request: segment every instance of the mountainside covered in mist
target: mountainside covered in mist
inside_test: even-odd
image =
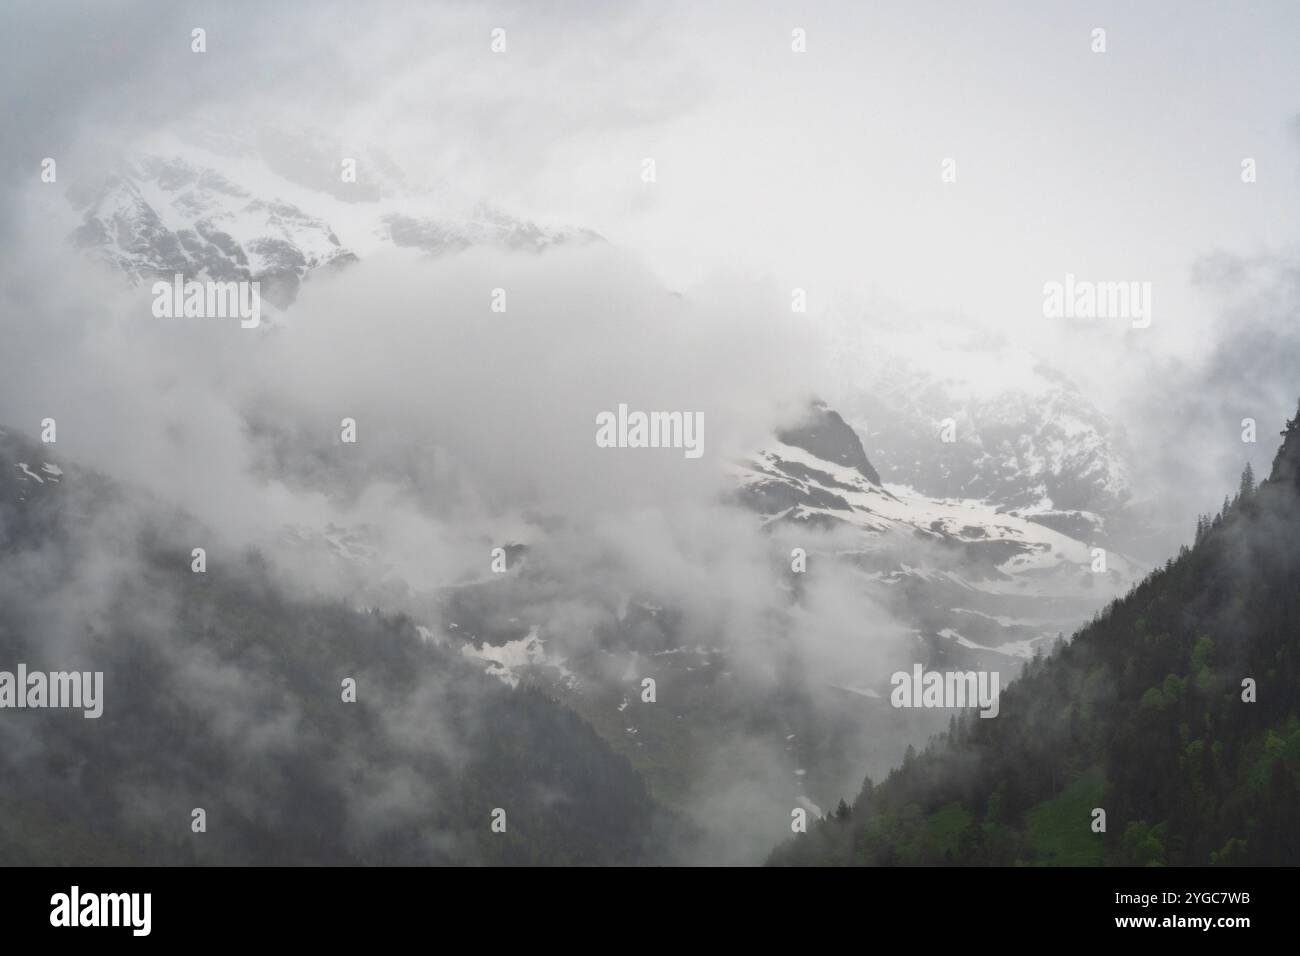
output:
[[[78,220],[71,238],[93,258],[110,264],[137,283],[173,277],[259,280],[265,302],[282,310],[292,305],[302,284],[318,269],[343,267],[386,247],[410,248],[435,256],[480,246],[537,252],[557,246],[598,241],[600,237],[588,228],[542,226],[469,198],[444,184],[416,186],[384,154],[359,151],[356,182],[342,181],[339,158],[354,152],[318,129],[263,129],[241,140],[201,127],[144,143],[97,180],[79,181],[68,194]],[[1066,378],[1021,350],[944,335],[918,346],[908,337],[867,343],[837,341],[848,389],[838,412],[871,443],[876,480],[904,486],[925,497],[976,502],[1082,540],[1126,551],[1140,545],[1136,516],[1128,506],[1132,494],[1123,441],[1115,426]],[[955,423],[955,441],[942,443],[936,438],[948,418]]]
[[[443,577],[399,552],[405,542],[357,505],[383,487],[422,518],[476,501],[483,479],[462,459],[477,439],[460,421],[387,449],[370,429],[359,448],[321,443],[320,420],[253,400],[231,409],[241,424],[255,481],[335,506],[327,521],[268,529],[280,550],[266,563],[301,587],[327,565],[352,603],[408,615],[425,651],[491,683],[494,692],[473,698],[485,708],[538,691],[582,717],[644,779],[653,800],[711,830],[715,840],[694,859],[751,862],[778,837],[790,805],[817,810],[859,779],[864,765],[882,772],[943,724],[936,713],[900,713],[888,705],[888,676],[897,666],[980,667],[1014,674],[1038,648],[1075,627],[1140,574],[1138,564],[1114,550],[1095,568],[1101,521],[1066,513],[1032,481],[1017,511],[1006,506],[1012,479],[954,485],[945,496],[899,483],[898,468],[878,470],[881,434],[913,436],[917,455],[943,455],[932,422],[900,408],[896,423],[876,414],[860,437],[855,417],[819,404],[730,469],[730,493],[708,503],[707,523],[731,534],[730,569],[707,563],[693,585],[736,592],[700,595],[671,581],[699,542],[671,540],[663,519],[623,513],[618,520],[648,522],[602,554],[605,515],[580,508],[561,519],[546,500],[530,502],[527,516],[494,516],[472,531],[485,536],[505,526],[516,538],[460,544]],[[71,194],[77,246],[138,283],[170,273],[265,282],[267,301],[286,309],[281,345],[298,365],[321,316],[294,300],[305,281],[348,285],[385,246],[411,247],[440,258],[474,246],[491,246],[518,263],[552,247],[596,242],[590,230],[546,228],[461,200],[444,187],[416,188],[379,155],[359,154],[357,183],[339,181],[338,164],[349,151],[311,131],[275,131],[244,140],[160,137],[101,182],[79,182]],[[1032,442],[1014,454],[1046,462],[1050,473],[1093,468],[1070,454],[1036,450]],[[492,574],[478,557],[499,543],[509,550],[509,574]],[[813,570],[805,579],[789,568],[791,545],[806,549]],[[661,697],[651,705],[640,696],[644,678],[658,680]],[[727,828],[754,826],[742,853]],[[400,423],[371,414],[365,428]],[[423,348],[442,348],[433,332]]]
[[[1288,864],[1300,853],[1300,689],[1300,588],[1300,413],[1288,424],[1269,479],[1256,490],[1247,478],[1232,504],[1198,533],[1198,541],[1109,607],[1047,659],[1036,659],[1002,696],[1000,716],[990,721],[964,714],[922,754],[912,755],[879,785],[867,780],[857,799],[774,851],[770,862],[781,864],[1004,864],[1123,865]],[[1094,832],[1095,809],[1105,810],[1105,832]]]
[[[87,720],[80,710],[7,709],[0,726],[0,863],[12,864],[429,864],[433,863],[620,864],[666,860],[676,823],[655,806],[641,777],[582,720],[535,689],[510,690],[466,659],[431,642],[407,619],[321,600],[288,597],[256,553],[210,555],[206,573],[192,572],[190,548],[205,532],[183,516],[153,507],[104,477],[50,461],[50,448],[0,430],[0,669],[103,671],[102,717]],[[206,833],[191,832],[193,809],[206,811]],[[356,702],[343,701],[343,679],[356,680]],[[492,830],[495,809],[505,809],[506,832]]]
[[[1099,408],[1094,400],[1048,361],[980,330],[949,322],[920,320],[916,328],[882,327],[868,337],[851,324],[834,331],[839,368],[839,411],[868,441],[883,479],[929,497],[978,501],[993,508],[1111,548],[1130,551],[1143,546],[1142,510],[1133,506],[1132,450],[1122,427]]]
[[[770,755],[757,766],[728,770],[747,783],[751,815],[779,825],[793,805],[817,812],[846,782],[859,780],[863,763],[882,770],[897,764],[910,740],[919,744],[947,718],[934,712],[897,710],[889,705],[889,674],[918,661],[931,668],[988,668],[1010,678],[1035,653],[1137,579],[1137,566],[1115,553],[1104,573],[1093,572],[1090,547],[1045,527],[972,502],[941,502],[883,487],[859,438],[834,410],[816,403],[802,419],[776,431],[766,449],[734,469],[737,516],[756,522],[767,532],[755,545],[772,553],[763,602],[745,610],[769,622],[770,631],[739,645],[706,616],[646,587],[630,592],[611,591],[601,577],[581,583],[566,563],[558,562],[545,532],[510,557],[510,573],[444,589],[429,601],[429,618],[445,622],[437,638],[507,684],[540,686],[585,717],[645,775],[653,793],[679,812],[703,816],[699,783],[750,747]],[[826,602],[847,591],[863,602],[864,616],[846,622],[838,643],[813,650],[806,644]],[[792,574],[787,547],[794,543],[807,550],[809,571]],[[654,705],[643,702],[641,680],[655,679],[661,696]],[[585,634],[571,621],[574,606],[584,607]],[[728,821],[710,827],[713,838],[725,841]]]
[[[858,434],[834,411],[819,403],[800,426],[780,432],[775,442],[738,471],[741,501],[764,516],[766,522],[844,532],[836,537],[835,560],[849,561],[861,572],[862,584],[915,623],[918,635],[934,646],[936,658],[954,663],[1010,666],[1083,621],[1108,596],[1117,595],[1137,580],[1140,566],[1120,553],[1109,553],[1104,571],[1094,569],[1093,539],[1078,539],[1016,513],[1000,510],[978,500],[930,498],[903,487],[884,485],[867,458]]]

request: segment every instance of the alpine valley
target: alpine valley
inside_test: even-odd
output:
[[[1148,565],[1130,555],[1135,522],[1123,434],[1074,385],[1031,355],[994,343],[977,350],[982,390],[944,361],[923,362],[902,343],[844,343],[835,407],[820,398],[765,426],[768,438],[732,461],[719,507],[756,534],[771,587],[745,645],[722,633],[715,617],[643,586],[598,549],[577,575],[570,545],[584,530],[543,511],[519,516],[499,569],[489,569],[485,539],[481,573],[436,580],[406,574],[392,561],[391,542],[368,523],[284,524],[274,574],[250,555],[234,570],[191,576],[174,529],[203,530],[179,510],[150,508],[128,484],[78,467],[8,424],[0,441],[0,545],[10,565],[34,576],[37,555],[78,581],[81,524],[114,513],[113,541],[139,554],[149,576],[108,619],[80,618],[71,602],[59,623],[90,637],[84,656],[107,674],[105,695],[130,693],[133,703],[96,721],[52,722],[3,753],[6,774],[31,786],[7,796],[0,849],[9,860],[44,858],[26,834],[43,821],[63,828],[66,860],[248,862],[295,857],[326,862],[759,862],[789,831],[791,807],[819,815],[945,727],[954,712],[891,708],[889,675],[902,669],[996,671],[1004,685],[1145,576]],[[524,257],[604,241],[592,230],[524,221],[440,184],[412,184],[384,155],[359,154],[365,184],[345,190],[337,179],[342,146],[315,130],[277,130],[238,140],[204,133],[154,138],[67,194],[67,240],[135,287],[170,278],[259,281],[271,331],[311,320],[294,308],[304,286],[390,247],[443,258],[486,246]],[[243,426],[261,452],[255,466],[265,480],[344,502],[357,493],[358,476],[340,456],[313,451],[313,438],[246,407]],[[68,594],[53,585],[6,588],[0,644],[38,666],[42,615]],[[343,601],[294,597],[276,584],[285,556],[361,571],[367,587]],[[810,645],[800,641],[818,630],[818,590],[828,578],[880,615]],[[201,805],[230,822],[203,850],[163,834],[164,820]],[[384,464],[384,481],[404,495],[432,497],[430,448]],[[381,692],[356,724],[319,702],[336,697],[339,677],[353,675]],[[493,842],[476,818],[510,801],[510,840]],[[41,801],[41,786],[77,780],[64,801]],[[149,607],[180,615],[185,635],[158,626]],[[242,702],[238,717],[220,717],[223,686]],[[104,826],[75,826],[101,800]],[[290,739],[311,745],[285,764]],[[367,826],[372,809],[394,826]]]

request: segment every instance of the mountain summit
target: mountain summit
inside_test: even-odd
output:
[[[817,457],[855,470],[873,484],[879,486],[881,482],[880,476],[869,461],[860,438],[838,413],[822,402],[816,401],[811,405],[808,416],[797,426],[778,432],[777,438],[784,443],[804,450]]]

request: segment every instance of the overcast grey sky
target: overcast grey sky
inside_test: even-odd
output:
[[[401,166],[530,215],[579,222],[645,254],[670,284],[685,284],[719,265],[769,271],[781,281],[826,290],[831,284],[874,288],[911,309],[951,309],[1029,335],[1047,331],[1040,320],[1041,284],[1065,273],[1154,281],[1160,349],[1194,350],[1201,345],[1208,306],[1188,281],[1194,260],[1218,247],[1249,254],[1294,242],[1300,169],[1296,132],[1300,8],[1292,3],[655,3],[437,4],[9,3],[3,62],[11,187],[44,156],[70,151],[79,137],[152,129],[192,114],[232,115],[252,124],[286,113],[386,147]],[[659,182],[647,190],[638,176],[643,158],[655,158]],[[208,29],[209,53],[190,54],[189,29]],[[508,53],[490,53],[489,30],[507,29]],[[1242,184],[1239,163],[1248,156],[1258,163],[1258,182]],[[807,53],[791,52],[791,30],[806,30]],[[957,182],[940,182],[940,162],[955,159]],[[1106,29],[1106,53],[1092,53],[1092,29]]]

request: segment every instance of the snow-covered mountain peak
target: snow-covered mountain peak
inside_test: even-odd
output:
[[[760,514],[768,525],[836,532],[834,552],[864,571],[864,587],[882,592],[882,601],[895,597],[901,614],[915,617],[919,632],[960,647],[1023,656],[1060,633],[1071,633],[1104,597],[1119,595],[1139,578],[1143,568],[1119,552],[1099,552],[1085,522],[1078,538],[1033,514],[1014,513],[973,498],[931,496],[903,484],[882,484],[862,452],[862,445],[839,415],[819,402],[802,428],[782,431],[766,447],[735,468],[740,502]]]
[[[411,247],[437,256],[480,245],[536,253],[562,244],[598,241],[601,237],[587,229],[545,226],[519,218],[440,184],[417,188],[393,162],[377,150],[351,150],[315,130],[264,130],[253,136],[216,135],[206,128],[186,134],[159,133],[137,143],[96,182],[80,181],[67,195],[80,219],[72,240],[94,257],[115,267],[137,284],[178,273],[220,280],[260,280],[266,300],[283,309],[292,303],[302,282],[321,267],[338,267],[369,256],[389,245]],[[347,175],[346,163],[354,163],[355,177]]]

